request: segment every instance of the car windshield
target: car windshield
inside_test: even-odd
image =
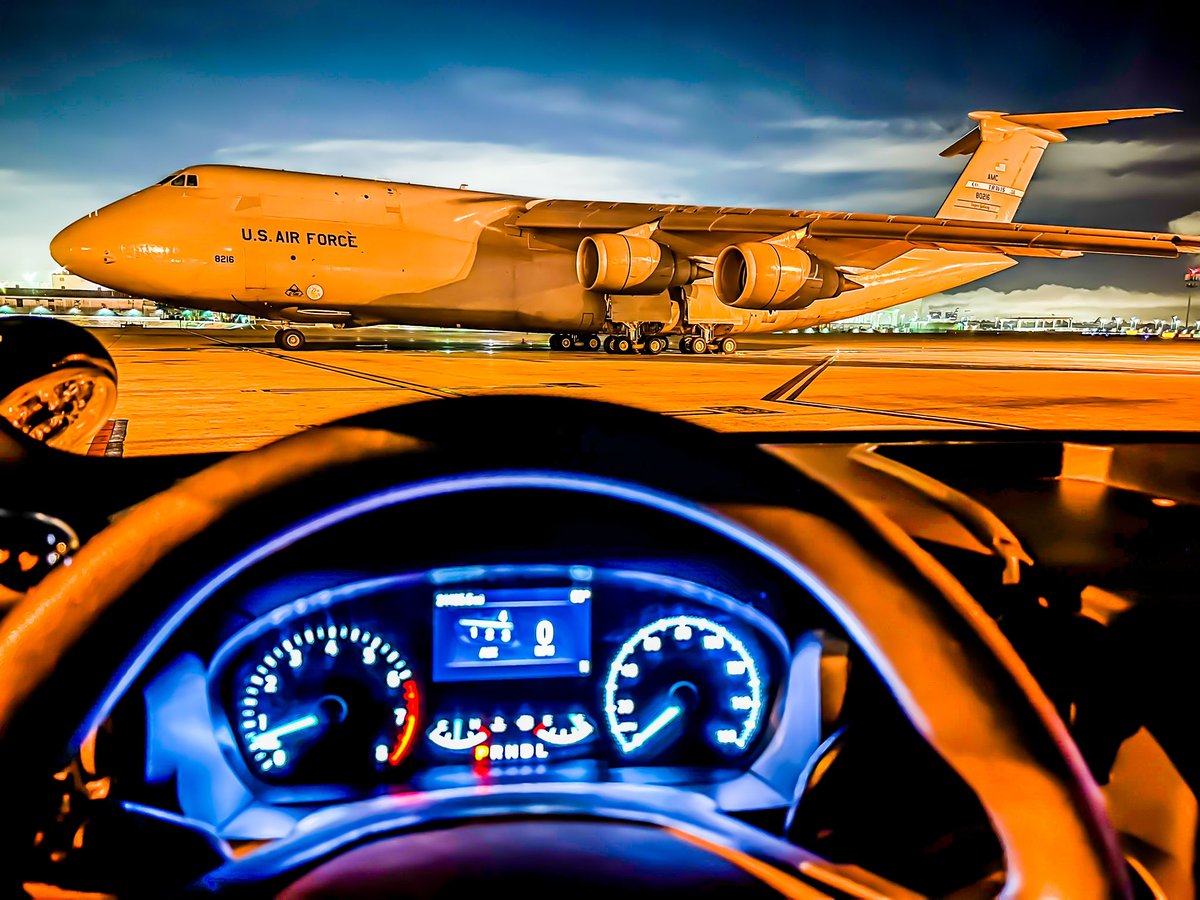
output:
[[[1192,430],[1200,391],[1200,359],[1192,342],[1158,336],[1033,333],[992,334],[948,329],[941,333],[837,332],[772,335],[744,341],[732,358],[665,355],[653,358],[549,350],[544,335],[440,331],[394,327],[348,331],[320,325],[303,328],[309,342],[300,354],[277,349],[271,325],[121,319],[114,315],[112,324],[93,328],[115,358],[120,374],[120,398],[114,417],[126,455],[252,448],[310,426],[386,406],[443,397],[532,393],[604,400],[642,407],[723,431],[780,432],[801,430],[958,429],[969,435],[992,429],[1131,429]]]
[[[623,25],[504,18],[495,34],[451,42],[463,23],[429,28],[429,71],[405,68],[391,42],[343,48],[345,75],[315,74],[307,87],[281,87],[305,53],[262,48],[250,29],[226,43],[202,33],[173,50],[178,79],[144,60],[125,67],[77,59],[50,77],[48,56],[22,44],[26,86],[0,112],[0,128],[35,129],[39,140],[9,140],[0,152],[0,316],[61,316],[94,332],[121,373],[112,426],[126,455],[245,449],[360,412],[437,397],[543,393],[631,405],[726,432],[1193,430],[1200,394],[1195,288],[1200,282],[1200,201],[1185,187],[1200,157],[1200,118],[1187,108],[1185,57],[1142,31],[1119,28],[1122,52],[1098,54],[1084,78],[1055,62],[998,100],[994,88],[1016,66],[1008,40],[946,39],[945,27],[979,35],[981,22],[923,24],[880,3],[868,26],[834,15],[777,24],[778,8],[731,31],[690,14],[675,52],[644,41],[625,58]],[[1049,48],[1066,32],[1112,41],[1112,28],[1049,12],[1026,25]],[[923,89],[901,90],[892,75],[919,57]],[[339,26],[317,13],[295,26],[311,36]],[[35,10],[15,34],[54,33]],[[86,139],[65,109],[87,109]],[[253,78],[239,68],[247,50],[260,62]],[[1131,58],[1154,78],[1130,84]],[[149,189],[138,188],[169,165],[174,172]],[[537,50],[511,57],[511,37]],[[151,46],[180,43],[168,29]]]

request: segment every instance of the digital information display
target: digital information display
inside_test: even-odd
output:
[[[434,594],[432,673],[433,681],[491,680],[590,675],[591,669],[591,589],[584,587],[525,588],[443,590]]]

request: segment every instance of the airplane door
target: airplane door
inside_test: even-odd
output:
[[[250,242],[244,245],[243,257],[244,261],[245,285],[246,289],[265,289],[270,287],[269,256],[268,249],[269,245],[256,242]]]

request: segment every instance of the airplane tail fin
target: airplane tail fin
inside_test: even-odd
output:
[[[1179,111],[1166,108],[1135,109],[1017,115],[994,111],[975,111],[968,114],[979,125],[939,154],[943,157],[971,154],[958,180],[937,213],[938,218],[1011,223],[1045,149],[1049,144],[1065,141],[1062,129],[1108,123],[1115,120],[1150,116]]]

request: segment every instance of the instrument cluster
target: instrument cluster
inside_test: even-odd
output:
[[[777,625],[759,609],[708,586],[659,573],[616,568],[523,565],[444,569],[357,581],[292,600],[250,623],[225,642],[209,667],[208,696],[229,764],[259,794],[281,789],[360,788],[439,781],[465,784],[534,777],[590,766],[595,773],[632,766],[745,769],[763,744],[788,659],[786,643]]]

